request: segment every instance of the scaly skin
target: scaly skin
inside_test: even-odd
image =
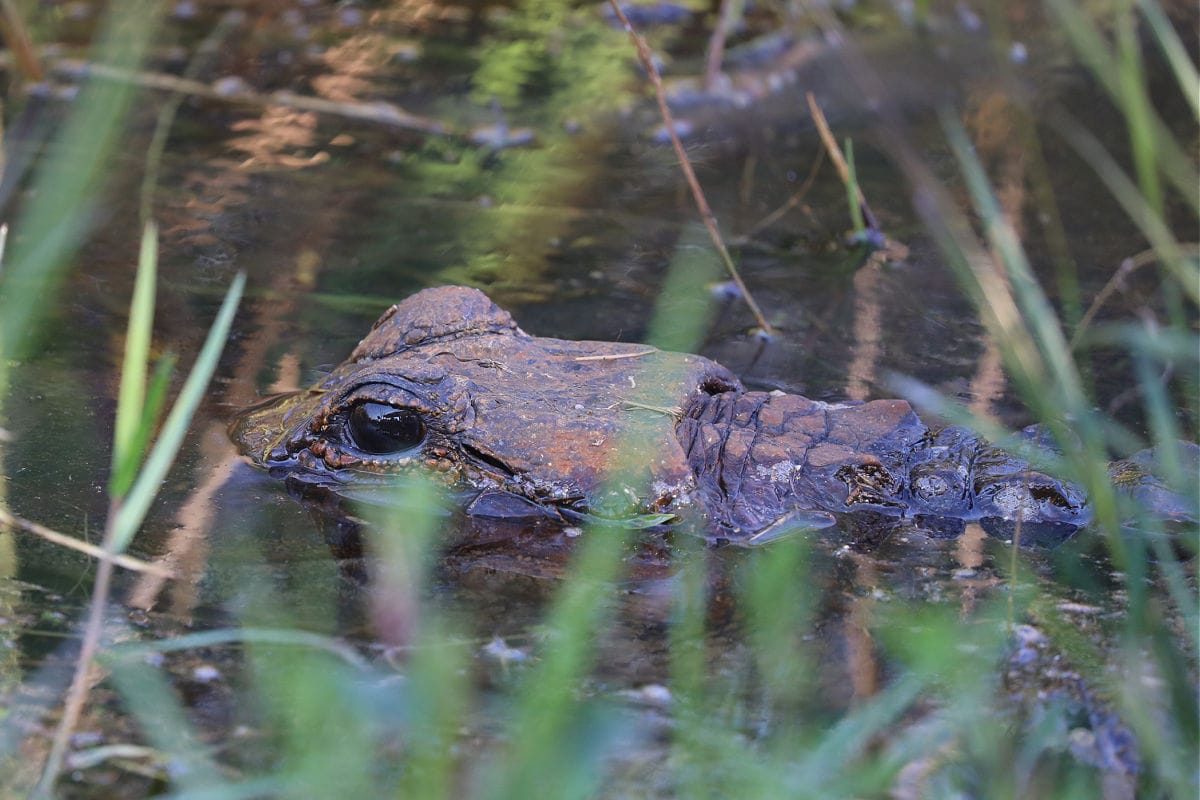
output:
[[[488,516],[578,516],[662,512],[700,519],[711,536],[760,541],[796,524],[828,524],[838,515],[869,510],[892,519],[916,519],[938,530],[961,530],[963,519],[1076,527],[1088,521],[1081,493],[959,428],[928,429],[904,400],[880,400],[858,405],[834,405],[782,393],[747,392],[729,371],[709,359],[630,344],[568,341],[528,336],[481,292],[460,286],[421,291],[388,310],[345,362],[311,389],[274,398],[242,413],[230,430],[240,449],[258,464],[284,475],[298,488],[320,486],[342,495],[385,482],[388,477],[419,469],[473,496],[467,512]],[[353,409],[364,402],[401,410],[417,429],[419,441],[395,453],[369,453],[358,444],[362,424]]]

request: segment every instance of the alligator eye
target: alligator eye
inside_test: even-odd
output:
[[[424,439],[425,426],[419,413],[413,410],[374,402],[362,402],[354,406],[349,416],[348,424],[351,437],[355,446],[364,452],[377,455],[395,454],[414,448]]]

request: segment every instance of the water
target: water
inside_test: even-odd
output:
[[[384,307],[425,286],[467,281],[484,287],[532,335],[636,342],[646,337],[672,257],[708,247],[668,147],[653,143],[654,109],[638,99],[627,52],[608,67],[561,66],[569,81],[539,85],[504,115],[507,126],[533,126],[539,146],[495,150],[327,114],[199,99],[184,102],[165,156],[155,203],[163,241],[155,346],[190,364],[224,289],[237,270],[249,273],[249,294],[192,433],[133,549],[136,556],[169,564],[183,577],[172,584],[124,574],[112,624],[160,635],[287,619],[299,628],[351,639],[376,658],[407,623],[379,610],[413,602],[370,580],[372,562],[332,557],[342,531],[240,461],[223,433],[232,411],[267,393],[307,386],[346,356]],[[816,86],[838,135],[853,138],[860,183],[886,233],[910,251],[901,263],[862,266],[863,254],[846,246],[846,193],[827,163],[797,206],[736,250],[747,281],[780,335],[764,349],[743,303],[719,303],[694,350],[726,364],[753,388],[778,388],[832,401],[891,396],[890,375],[913,376],[1014,428],[1030,423],[998,366],[994,346],[911,208],[911,189],[885,156],[879,129],[836,73],[838,57],[824,51],[798,84],[745,111],[722,107],[685,111],[698,129],[687,148],[727,238],[743,235],[800,189],[820,147],[798,87]],[[945,59],[915,56],[912,34],[863,36],[863,47],[896,91],[886,98],[910,123],[911,142],[955,198],[968,203],[931,108],[944,102],[963,115],[1006,200],[1015,202],[1035,269],[1052,290],[1057,284],[1052,218],[1060,217],[1084,299],[1094,297],[1118,265],[1138,248],[1132,225],[1060,139],[1045,137],[1040,160],[1011,142],[1036,121],[1005,101],[1014,82],[1031,109],[1063,97],[1108,141],[1122,147],[1123,130],[1079,71],[1052,72],[1056,55],[1038,50],[1028,66],[995,65],[979,35],[950,30],[936,38]],[[161,96],[145,94],[90,237],[36,349],[16,370],[4,462],[12,510],[54,528],[98,538],[107,505],[104,490],[116,377],[138,237],[137,198],[141,158]],[[466,91],[472,63],[469,24],[436,22],[414,37],[400,10],[340,14],[307,6],[280,10],[251,7],[204,79],[236,75],[262,92],[282,88],[333,100],[384,99],[462,127],[496,122],[494,108]],[[971,610],[994,599],[1009,567],[1010,548],[975,531],[954,542],[907,534],[875,539],[840,531],[812,544],[807,569],[815,679],[808,715],[835,716],[881,690],[890,667],[870,641],[871,608],[904,599]],[[630,706],[651,740],[657,687],[670,684],[669,634],[676,584],[694,563],[709,596],[707,645],[715,673],[752,670],[738,601],[762,556],[732,549],[707,551],[649,536],[626,559],[632,572],[614,588],[615,620],[586,689]],[[462,636],[446,645],[471,652],[482,691],[499,693],[538,651],[546,605],[559,589],[574,541],[560,530],[471,529],[444,534],[458,544],[435,559],[419,608],[455,619]],[[6,680],[58,665],[91,581],[89,561],[21,534],[5,578],[20,593],[6,601],[5,636],[17,644],[21,664]],[[1086,532],[1059,551],[1030,553],[1021,566],[1090,618],[1115,608],[1110,567]],[[227,706],[243,664],[220,648],[169,659],[167,672],[206,735],[228,737],[242,718]],[[1119,401],[1130,365],[1097,359],[1090,365],[1100,405]],[[98,702],[84,724],[105,742],[124,741],[126,723]],[[213,24],[207,8],[169,23],[164,39],[191,42]],[[1104,310],[1114,316],[1154,306],[1153,289],[1137,282]],[[137,795],[141,779],[109,764],[84,775]],[[622,100],[590,116],[584,100],[606,89]],[[493,746],[483,710],[472,724],[481,752]],[[1040,206],[1042,184],[1055,190],[1056,208]],[[747,704],[747,729],[766,722]],[[701,46],[682,39],[676,45],[694,58]],[[1178,238],[1198,238],[1191,219]]]

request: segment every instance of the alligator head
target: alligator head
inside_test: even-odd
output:
[[[396,475],[420,470],[454,488],[474,494],[467,511],[486,516],[527,516],[588,510],[653,511],[686,504],[695,487],[694,473],[675,433],[678,417],[702,395],[742,389],[736,378],[720,365],[701,357],[661,351],[644,345],[561,340],[529,336],[481,292],[465,287],[440,287],[419,292],[386,311],[345,362],[310,389],[272,398],[242,413],[230,429],[236,444],[257,464],[284,475],[299,491],[321,487],[337,494],[361,493],[363,488],[391,482]],[[618,480],[608,480],[610,468],[622,464]]]

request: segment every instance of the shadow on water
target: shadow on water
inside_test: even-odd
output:
[[[135,548],[139,556],[168,565],[181,580],[126,575],[110,620],[117,638],[150,641],[232,626],[288,626],[351,641],[372,663],[370,701],[406,714],[385,689],[406,664],[420,621],[405,617],[406,604],[456,632],[443,642],[482,701],[456,734],[464,761],[498,752],[506,699],[546,650],[546,614],[588,529],[481,521],[447,511],[421,591],[381,579],[358,522],[295,499],[239,459],[225,433],[232,412],[266,394],[307,387],[343,360],[385,307],[430,284],[480,284],[533,335],[633,342],[646,339],[671,259],[706,246],[652,108],[644,102],[625,39],[595,9],[570,11],[571,58],[551,49],[527,65],[511,62],[534,2],[509,10],[406,4],[287,8],[251,3],[204,78],[217,92],[185,101],[165,156],[155,204],[163,239],[156,348],[192,356],[233,272],[247,270],[251,288],[211,394]],[[1037,152],[1024,146],[1042,108],[1065,105],[1120,151],[1125,127],[1045,31],[1031,27],[1020,64],[994,59],[988,35],[948,21],[942,29],[860,33],[862,48],[890,89],[885,99],[848,91],[837,53],[816,42],[773,95],[741,109],[722,96],[677,107],[693,130],[686,145],[753,290],[781,335],[764,350],[741,303],[718,300],[694,350],[726,365],[751,386],[840,401],[887,397],[892,374],[912,376],[1012,429],[1031,423],[1001,367],[999,351],[911,208],[911,189],[889,160],[870,106],[890,105],[950,193],[968,204],[934,110],[947,103],[962,116],[1063,315],[1074,320],[1140,240],[1135,228],[1066,143],[1045,135]],[[877,632],[912,602],[968,619],[1001,617],[1010,591],[1024,610],[1009,656],[989,662],[993,690],[1039,699],[1008,722],[1059,726],[1077,763],[1098,766],[1116,798],[1138,769],[1124,730],[1062,653],[1106,653],[1125,600],[1102,542],[1087,530],[1061,547],[1021,552],[974,524],[952,539],[935,531],[864,524],[860,518],[786,545],[791,629],[784,632],[806,676],[793,695],[776,691],[755,643],[762,634],[754,583],[771,552],[709,546],[655,529],[637,533],[623,552],[623,577],[608,588],[609,620],[579,694],[611,701],[619,720],[637,744],[611,750],[610,790],[631,795],[679,788],[654,765],[667,755],[686,687],[674,682],[681,585],[695,578],[704,599],[699,644],[731,729],[753,741],[789,715],[824,726],[886,694],[905,650]],[[144,94],[89,240],[35,355],[15,368],[4,453],[9,503],[17,513],[86,538],[101,527],[116,370],[135,250],[141,159],[159,96]],[[21,662],[0,678],[33,733],[52,699],[34,684],[65,663],[92,572],[87,561],[25,537],[17,542],[15,575],[4,580],[3,627]],[[215,759],[237,774],[255,774],[279,757],[270,704],[240,705],[266,660],[219,643],[155,658]],[[854,138],[857,176],[888,234],[909,246],[908,258],[885,266],[846,244],[845,190],[827,166],[773,226],[757,225],[798,193],[819,153],[801,90],[816,91],[840,136]],[[461,133],[447,137],[274,103],[230,102],[218,95],[286,90],[339,103],[391,102]],[[136,796],[161,785],[171,770],[130,755],[82,767],[62,785],[63,796]],[[1146,425],[1124,393],[1136,366],[1098,350],[1082,357],[1099,402],[1137,431]],[[76,749],[141,740],[112,686],[96,687]],[[214,25],[213,9],[178,4],[155,68],[178,74],[190,46]],[[943,768],[953,741],[934,753],[895,752],[895,797]],[[1136,273],[1103,315],[1156,314],[1158,285]],[[703,56],[694,21],[653,34],[683,71]],[[929,723],[932,699],[879,724],[883,732]],[[1180,241],[1200,241],[1194,216],[1181,210]],[[525,78],[526,91],[494,98],[506,75]],[[756,55],[733,52],[745,76],[758,74]],[[1056,638],[1066,626],[1085,640],[1077,651]],[[537,134],[532,146],[510,145],[526,127]],[[88,24],[76,19],[60,34],[69,40]],[[1164,116],[1176,101],[1163,87]]]

